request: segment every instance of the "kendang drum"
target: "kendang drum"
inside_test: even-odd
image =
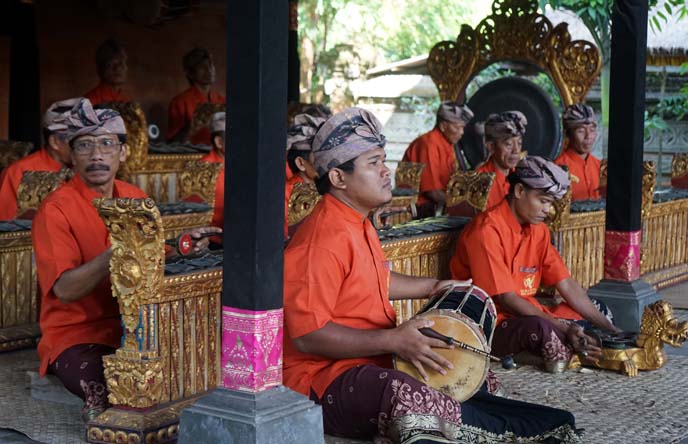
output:
[[[494,303],[485,291],[474,285],[454,285],[431,299],[415,316],[430,319],[435,322],[432,329],[421,329],[422,334],[437,338],[454,345],[453,349],[438,348],[433,350],[453,363],[454,369],[447,369],[445,376],[429,368],[428,372],[429,380],[427,384],[461,402],[470,398],[480,389],[486,379],[489,367],[491,342],[496,326],[497,315]],[[395,356],[394,362],[395,368],[423,381],[413,364]]]

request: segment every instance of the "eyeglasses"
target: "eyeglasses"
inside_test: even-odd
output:
[[[73,146],[73,151],[76,155],[84,157],[91,155],[97,147],[102,155],[112,155],[117,152],[122,144],[112,139],[99,139],[97,140],[84,140],[75,142]]]

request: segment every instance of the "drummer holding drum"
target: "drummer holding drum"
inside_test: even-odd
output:
[[[334,435],[387,442],[411,443],[460,442],[543,442],[574,443],[582,442],[576,430],[573,416],[566,411],[500,398],[479,390],[470,400],[461,402],[407,374],[393,368],[393,356],[411,363],[423,380],[446,374],[461,363],[451,362],[441,354],[461,344],[442,336],[425,335],[441,327],[428,317],[420,316],[397,326],[395,312],[389,300],[427,297],[455,283],[464,287],[468,283],[405,276],[390,271],[377,234],[367,217],[370,211],[391,200],[391,176],[385,162],[385,138],[381,133],[381,124],[371,112],[358,108],[350,108],[331,117],[320,127],[313,140],[314,165],[319,175],[316,185],[323,198],[296,231],[284,254],[284,385],[309,397],[322,406],[325,433]],[[477,312],[488,313],[482,298],[463,298],[472,300]]]
[[[501,203],[476,217],[462,232],[451,262],[452,277],[456,279],[472,279],[474,284],[485,290],[494,299],[498,314],[497,325],[492,344],[492,352],[498,356],[513,355],[526,351],[542,359],[546,370],[554,373],[564,371],[574,351],[594,359],[602,353],[595,340],[584,333],[584,328],[594,327],[610,331],[620,331],[612,324],[610,311],[601,303],[590,299],[584,289],[570,275],[560,255],[551,243],[549,230],[544,221],[554,200],[564,196],[570,183],[567,173],[557,165],[539,156],[528,156],[507,176],[510,184],[509,194]],[[541,305],[535,297],[541,285],[554,286],[565,301],[552,308]]]

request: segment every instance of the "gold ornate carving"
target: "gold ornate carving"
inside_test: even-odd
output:
[[[33,144],[30,142],[16,141],[0,140],[0,172],[12,163],[27,155],[33,147]]]
[[[87,438],[89,442],[106,443],[149,444],[162,444],[173,443],[177,441],[179,429],[178,425],[181,411],[198,400],[198,396],[189,398],[169,404],[159,408],[142,411],[128,410],[113,408],[109,409],[87,425]]]
[[[124,350],[118,349],[114,355],[103,356],[104,373],[109,392],[108,399],[111,404],[137,408],[146,408],[154,406],[160,403],[163,386],[163,375],[161,359],[157,358],[143,360],[134,358]]]
[[[580,40],[572,41],[565,22],[555,26],[543,15],[538,13],[538,2],[534,0],[495,0],[492,6],[492,14],[483,19],[474,29],[467,25],[463,25],[456,41],[441,41],[431,49],[428,59],[428,70],[438,88],[442,100],[456,100],[474,75],[491,64],[501,61],[512,60],[524,61],[537,66],[551,77],[560,94],[565,105],[584,101],[585,95],[600,71],[602,64],[600,52],[593,43]]]
[[[664,343],[676,347],[681,347],[688,337],[688,321],[678,322],[673,313],[673,309],[670,303],[661,300],[645,307],[635,348],[619,349],[603,348],[602,358],[596,363],[588,360],[579,354],[578,356],[583,365],[613,370],[632,377],[637,375],[639,370],[655,370],[665,365],[667,361],[667,355],[663,348]]]
[[[37,210],[40,204],[45,197],[63,183],[74,175],[71,169],[64,168],[57,172],[45,171],[24,171],[21,182],[17,190],[17,213],[20,217],[28,212]]]
[[[316,204],[320,201],[321,197],[314,185],[303,182],[295,184],[289,200],[287,220],[289,227],[300,222],[311,213]]]
[[[466,171],[456,170],[452,175],[447,185],[446,196],[446,207],[452,207],[464,202],[466,202],[479,211],[484,211],[487,204],[488,199],[495,177],[495,173],[481,173],[474,171]]]
[[[203,103],[198,105],[194,111],[189,131],[187,134],[187,141],[201,129],[209,127],[213,114],[225,111],[225,104]]]
[[[140,320],[140,313],[143,305],[147,304],[159,294],[163,279],[164,267],[164,236],[160,214],[152,199],[132,199],[126,198],[110,199],[98,198],[94,203],[110,233],[110,238],[112,245],[112,256],[110,262],[111,279],[113,294],[118,300],[125,331],[123,348],[127,350],[139,350],[136,341],[136,330]]]
[[[179,175],[178,188],[178,195],[180,200],[184,200],[192,196],[198,196],[212,207],[215,207],[215,188],[217,179],[220,172],[224,166],[220,163],[205,162],[199,160],[195,160],[188,163],[184,169]]]
[[[641,206],[642,210],[641,214],[643,218],[648,217],[653,205],[653,198],[656,179],[656,175],[655,166],[653,161],[643,161],[642,176],[642,204]]]
[[[671,175],[672,179],[676,179],[681,178],[688,175],[688,153],[675,153],[672,158],[672,173]]]
[[[172,214],[162,216],[162,221],[166,240],[167,239],[172,239],[177,237],[184,232],[195,228],[206,227],[210,225],[212,220],[213,210],[209,210],[204,212],[183,214]]]
[[[131,181],[133,174],[141,170],[145,167],[148,155],[148,127],[146,117],[139,104],[135,102],[109,102],[102,105],[119,112],[123,118],[127,132],[127,147],[128,145],[127,159],[118,172],[118,176],[124,180]]]
[[[419,193],[422,172],[426,164],[414,162],[400,162],[397,166],[395,173],[395,186],[401,188],[409,188]]]

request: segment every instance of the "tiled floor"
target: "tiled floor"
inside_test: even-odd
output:
[[[660,296],[669,301],[675,306],[675,313],[679,320],[688,320],[688,282],[660,291]],[[42,444],[37,441],[32,440],[19,433],[5,429],[0,429],[0,444]],[[363,443],[363,441],[357,441],[338,438],[326,437],[326,444],[346,444]],[[666,350],[669,355],[688,355],[688,344],[686,347],[675,349],[671,347],[666,347]],[[685,439],[674,444],[688,444],[688,439]]]

